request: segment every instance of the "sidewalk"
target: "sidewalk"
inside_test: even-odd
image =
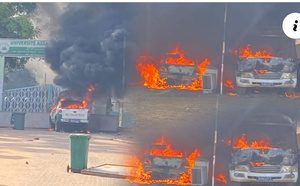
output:
[[[125,180],[86,175],[74,173],[67,173],[67,165],[70,165],[70,157],[69,146],[70,144],[69,133],[61,133],[45,130],[14,130],[10,128],[0,128],[0,185],[15,186],[22,186],[26,185],[31,186],[50,185],[48,186],[58,185],[70,185],[74,186],[78,185],[85,186],[95,185],[108,186],[118,185],[123,186],[131,184]],[[88,159],[88,167],[97,166],[103,164],[124,164],[123,160],[127,158],[129,152],[132,147],[127,141],[116,139],[117,134],[91,134],[91,138],[89,146]]]

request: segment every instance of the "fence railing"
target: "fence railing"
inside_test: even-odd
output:
[[[41,85],[29,87],[20,88],[4,90],[3,94],[3,111],[14,112],[48,112],[55,103],[55,101],[59,95],[60,89],[60,87],[52,84],[47,84],[49,85]]]

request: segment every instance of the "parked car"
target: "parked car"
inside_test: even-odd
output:
[[[78,131],[82,131],[86,133],[87,131],[89,120],[89,109],[85,107],[85,106],[81,100],[67,99],[61,99],[57,104],[51,111],[49,120],[50,120],[51,127],[55,129],[55,131],[59,131],[63,130],[68,126],[74,126],[74,128]]]

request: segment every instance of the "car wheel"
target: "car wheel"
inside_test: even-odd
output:
[[[52,121],[50,116],[49,119],[50,126],[53,130],[55,127],[55,125]]]
[[[82,131],[83,133],[87,133],[88,127],[88,125],[87,124],[83,124],[82,127]]]
[[[61,122],[56,122],[55,125],[55,131],[60,132],[62,128],[62,126]]]

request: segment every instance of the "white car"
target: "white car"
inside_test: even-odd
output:
[[[79,131],[87,132],[88,125],[89,121],[89,109],[85,107],[85,106],[82,101],[75,100],[71,99],[62,99],[57,103],[58,104],[51,109],[49,121],[50,120],[51,127],[55,129],[55,131],[59,131],[64,130],[67,126],[71,126],[71,125],[75,126],[76,130],[81,130]]]

